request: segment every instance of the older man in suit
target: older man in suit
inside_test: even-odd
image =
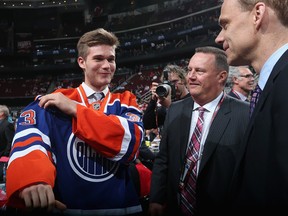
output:
[[[237,67],[231,66],[229,68],[228,85],[229,83],[231,85],[231,89],[228,95],[244,101],[249,101],[249,97],[250,93],[253,89],[255,87],[254,82],[255,81],[254,76],[252,72],[248,66],[241,66]]]
[[[9,113],[10,115],[9,108],[5,105],[0,105],[0,157],[5,156],[9,156],[11,148],[11,146],[15,131],[13,122],[9,119]]]
[[[188,67],[187,84],[192,97],[174,103],[169,107],[164,126],[163,136],[160,145],[160,150],[154,162],[151,185],[150,209],[149,210],[151,215],[207,215],[211,209],[214,213],[221,212],[227,203],[227,196],[236,160],[235,156],[240,147],[240,143],[249,120],[249,104],[231,97],[224,94],[224,87],[227,79],[229,66],[224,51],[215,47],[198,47],[190,60]],[[190,149],[197,146],[193,139],[194,129],[198,127],[196,122],[201,109],[205,108],[204,115],[204,120],[200,140],[200,146],[196,160],[191,159],[190,163],[187,155]],[[184,195],[183,192],[190,187],[189,182],[195,169],[196,179],[196,196],[196,204]],[[183,206],[183,201],[186,201],[186,210]]]
[[[263,1],[251,0],[224,0],[221,9],[221,13],[219,19],[219,23],[222,29],[216,39],[216,43],[223,44],[223,49],[227,52],[228,62],[232,65],[251,65],[259,76],[259,80],[256,90],[252,96],[251,109],[257,103],[254,110],[243,141],[244,145],[239,152],[239,159],[233,180],[232,189],[232,197],[234,201],[234,206],[241,215],[251,214],[264,215],[288,215],[288,168],[287,164],[288,148],[288,96],[287,98],[288,87],[288,0],[267,0]],[[258,101],[253,99],[253,95],[258,97]]]
[[[0,159],[2,156],[2,160],[7,161],[11,150],[11,146],[15,131],[14,125],[12,121],[11,121],[9,117],[10,113],[9,108],[5,105],[0,105]],[[0,182],[3,181],[3,175],[2,170],[5,162],[0,162]],[[5,158],[6,156],[7,158],[7,159]]]

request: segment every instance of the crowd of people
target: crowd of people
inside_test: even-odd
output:
[[[288,37],[288,0],[265,1],[223,0],[219,17],[220,31],[215,40],[222,48],[210,46],[197,47],[191,56],[185,70],[174,63],[165,66],[159,83],[151,80],[151,98],[145,111],[140,110],[136,95],[129,91],[115,93],[110,92],[109,86],[116,70],[116,52],[119,42],[115,34],[101,28],[84,33],[77,43],[78,55],[77,61],[84,74],[83,82],[75,88],[59,88],[52,93],[40,96],[22,110],[15,125],[9,121],[9,108],[4,105],[0,105],[0,142],[1,155],[8,157],[6,184],[7,201],[2,212],[7,215],[96,215],[155,216],[178,215],[188,216],[229,215],[273,215],[288,214],[288,170],[285,165],[287,152],[287,117],[288,101],[285,96],[288,82]],[[159,145],[157,151],[152,151],[151,144],[156,138]]]

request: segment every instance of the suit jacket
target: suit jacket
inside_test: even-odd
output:
[[[270,215],[277,215],[276,211],[284,211],[280,214],[288,215],[288,113],[288,98],[287,94],[288,90],[288,49],[275,65],[263,90],[251,118],[245,137],[243,141],[244,145],[239,152],[239,159],[237,163],[237,169],[233,178],[232,197],[236,198],[234,203],[237,211],[242,210],[241,213],[254,210],[259,215],[267,215],[272,212]]]
[[[10,150],[11,150],[11,146],[14,135],[15,132],[13,123],[9,122],[7,118],[0,121],[0,157],[5,156],[9,156]]]
[[[240,96],[237,95],[231,90],[228,94],[229,96],[239,99],[242,99],[238,97]]]
[[[143,121],[144,129],[148,129],[157,128],[159,124],[160,126],[163,125],[165,119],[166,113],[166,108],[162,106],[158,107],[157,106],[157,100],[153,100],[151,99],[143,115]],[[156,114],[157,111],[157,116]]]
[[[197,195],[198,215],[207,215],[209,210],[213,209],[213,213],[217,205],[219,210],[226,201],[229,187],[236,161],[235,157],[238,150],[249,120],[249,107],[248,103],[236,99],[229,96],[226,96],[210,127],[208,135],[205,142],[203,153],[200,165],[197,183]],[[181,170],[184,164],[189,135],[192,113],[194,102],[191,97],[181,101],[172,103],[168,110],[165,121],[163,134],[160,145],[160,150],[154,162],[152,175],[150,201],[162,204],[167,204],[169,214],[174,215],[181,215],[178,208],[179,204],[178,199]]]

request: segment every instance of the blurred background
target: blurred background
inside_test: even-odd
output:
[[[36,95],[49,93],[58,88],[77,87],[82,81],[83,74],[77,64],[77,54],[76,45],[79,38],[84,32],[100,27],[113,32],[117,35],[121,44],[116,55],[117,70],[110,86],[111,91],[120,92],[128,89],[136,95],[139,103],[144,111],[149,99],[149,89],[152,81],[158,81],[165,66],[169,63],[177,64],[185,68],[196,47],[208,45],[217,46],[214,41],[219,30],[218,19],[220,8],[217,0],[72,0],[0,0],[0,104],[5,104],[11,109],[12,117],[16,118],[23,107],[34,100]]]

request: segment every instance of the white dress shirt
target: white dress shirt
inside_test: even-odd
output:
[[[202,154],[204,148],[204,144],[206,140],[211,125],[216,111],[216,109],[220,101],[224,95],[224,92],[221,92],[218,96],[217,98],[216,98],[212,101],[204,105],[205,110],[203,118],[204,118],[204,122],[202,130],[202,135],[200,145],[200,152],[198,161],[197,166],[197,174],[198,172]],[[194,130],[195,129],[199,114],[198,108],[201,106],[195,102],[194,101],[194,105],[193,110],[191,123],[189,137],[189,141],[187,147],[189,146]]]

